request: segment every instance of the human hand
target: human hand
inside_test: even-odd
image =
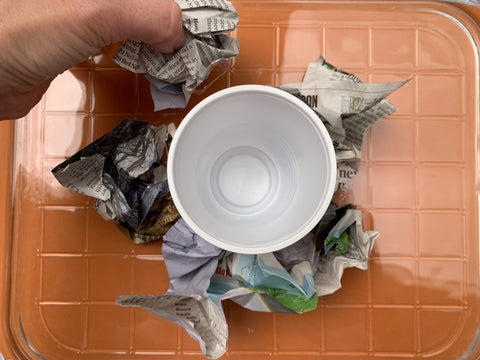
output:
[[[183,31],[181,10],[173,0],[0,0],[0,25],[0,120],[24,117],[40,99],[47,89],[51,81],[59,74],[99,52],[101,48],[112,43],[128,39],[142,41],[165,53],[171,53],[181,48],[185,40]]]

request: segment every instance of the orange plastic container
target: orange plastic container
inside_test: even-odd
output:
[[[128,294],[163,294],[168,286],[168,277],[161,253],[161,244],[133,245],[112,222],[104,222],[93,208],[91,199],[61,188],[49,170],[127,117],[165,124],[178,123],[188,110],[206,96],[227,86],[250,83],[278,85],[301,80],[307,65],[322,54],[329,62],[354,73],[366,82],[383,82],[412,78],[411,82],[389,98],[400,110],[371,129],[364,144],[362,166],[352,188],[336,195],[337,202],[357,204],[363,210],[366,228],[380,231],[368,271],[351,269],[344,274],[342,290],[321,299],[317,310],[301,315],[253,313],[227,301],[225,307],[230,332],[227,359],[402,359],[407,358],[474,359],[480,356],[480,324],[478,176],[479,64],[478,54],[479,28],[467,13],[478,15],[477,9],[432,2],[310,1],[239,1],[234,2],[240,16],[240,25],[233,35],[240,41],[241,54],[227,66],[217,68],[203,87],[194,94],[188,109],[153,112],[147,80],[117,67],[110,59],[118,46],[113,46],[55,79],[41,103],[22,121],[0,123],[0,222],[1,322],[0,352],[8,359],[203,359],[199,346],[178,326],[144,311],[114,305],[117,296]]]

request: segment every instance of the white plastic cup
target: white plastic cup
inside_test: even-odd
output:
[[[192,109],[182,121],[172,141],[168,158],[168,179],[172,198],[180,214],[193,231],[209,242],[225,250],[247,254],[257,254],[271,252],[287,247],[305,236],[319,221],[324,214],[333,196],[336,176],[336,161],[332,141],[325,127],[314,111],[296,97],[276,88],[257,85],[246,85],[228,88],[209,96]]]

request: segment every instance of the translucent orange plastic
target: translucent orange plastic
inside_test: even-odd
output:
[[[205,86],[197,91],[187,109],[154,113],[147,80],[117,67],[111,60],[118,44],[55,79],[40,105],[26,118],[17,122],[14,138],[12,122],[0,122],[0,215],[2,332],[0,339],[0,350],[8,359],[204,359],[198,345],[179,326],[141,310],[116,306],[113,301],[121,294],[163,294],[168,286],[168,277],[161,253],[161,243],[133,245],[112,222],[105,222],[94,210],[90,199],[62,188],[50,173],[52,168],[127,117],[159,124],[179,123],[188,110],[206,96],[228,86],[251,83],[276,85],[300,81],[309,62],[314,62],[319,55],[370,83],[413,79],[389,99],[400,108],[397,113],[371,128],[364,143],[362,166],[352,188],[336,195],[338,203],[353,202],[363,210],[365,227],[381,232],[373,252],[368,271],[350,269],[344,274],[341,291],[321,299],[317,310],[301,315],[292,315],[250,312],[230,302],[224,303],[230,332],[227,359],[401,359],[405,358],[474,359],[480,356],[479,335],[480,322],[478,176],[479,65],[478,60],[479,28],[466,13],[455,6],[435,2],[235,1],[241,22],[235,34],[241,45],[240,55],[227,66],[216,68]],[[13,174],[14,198],[11,194]]]

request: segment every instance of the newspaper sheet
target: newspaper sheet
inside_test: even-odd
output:
[[[382,84],[365,84],[356,76],[343,71],[326,62],[323,57],[319,57],[315,63],[309,64],[303,82],[283,85],[278,87],[296,96],[302,100],[314,110],[325,125],[333,141],[337,159],[337,176],[336,191],[349,183],[352,178],[358,173],[364,134],[366,130],[377,122],[395,112],[398,109],[385,98],[399,88],[409,82],[409,80]]]
[[[184,327],[191,337],[199,342],[201,349],[208,358],[216,359],[225,353],[228,336],[228,328],[221,302],[226,299],[230,299],[242,306],[253,311],[291,313],[301,313],[315,309],[319,296],[332,293],[341,287],[341,277],[345,268],[350,267],[366,269],[369,256],[378,233],[370,231],[363,232],[361,223],[362,213],[349,207],[339,208],[332,204],[327,220],[305,238],[280,252],[257,255],[240,254],[223,251],[206,242],[191,230],[181,218],[166,234],[162,250],[171,280],[167,294],[162,296],[140,295],[122,296],[116,301],[119,305],[140,307]],[[328,236],[322,236],[328,228]]]
[[[186,41],[184,46],[174,54],[164,54],[154,49],[146,43],[130,40],[125,42],[113,59],[117,64],[133,72],[146,74],[151,86],[151,92],[156,111],[168,108],[182,108],[186,106],[191,95],[197,86],[206,80],[211,70],[219,63],[234,57],[239,53],[239,46],[237,40],[225,34],[234,30],[238,23],[238,15],[232,4],[226,0],[175,0],[182,10],[182,20],[186,35]]]

